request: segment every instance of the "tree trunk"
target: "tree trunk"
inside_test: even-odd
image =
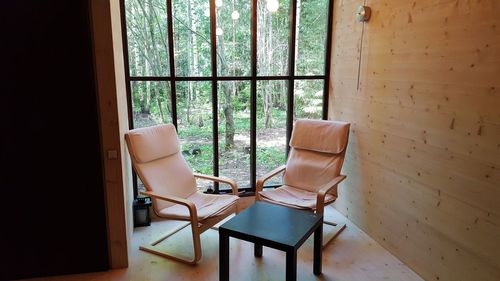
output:
[[[188,76],[199,76],[198,40],[197,39],[197,28],[196,24],[199,20],[195,12],[195,4],[193,0],[187,0],[187,10],[188,28],[191,32],[187,42],[187,49],[193,52],[188,52]],[[196,117],[191,116],[193,112],[193,114],[197,114],[198,120],[198,126],[203,127],[203,118],[199,109],[200,108],[198,96],[199,94],[199,90],[196,86],[195,82],[189,82],[188,91],[188,97],[187,111],[189,125],[195,122]]]
[[[272,99],[271,90],[268,89],[273,87],[272,86],[272,85],[268,83],[265,88],[264,102],[265,128],[271,128],[272,126]]]
[[[188,89],[186,97],[186,105],[187,109],[186,116],[187,122],[190,126],[192,124],[191,111],[191,106],[193,87],[193,82],[188,82]],[[187,16],[188,28],[193,31],[194,24],[193,26],[192,11],[192,0],[187,0]],[[193,57],[189,51],[187,52],[188,60],[188,75],[191,75],[193,70]],[[192,50],[193,46],[193,38],[196,34],[192,33],[188,38],[187,43],[187,50]]]
[[[264,89],[264,98],[263,102],[264,106],[265,128],[272,128],[272,94],[273,93],[272,88],[272,83],[269,81]],[[272,14],[267,12],[268,18],[268,24],[265,26],[268,27],[266,47],[267,51],[267,60],[265,65],[269,67],[268,70],[269,76],[272,69],[271,64],[273,61],[273,29]]]
[[[223,107],[225,118],[225,146],[226,150],[232,149],[234,146],[234,137],[235,133],[233,113],[232,98],[232,92],[229,88],[227,83],[222,83],[222,89],[224,94],[225,102]]]
[[[232,100],[233,92],[228,86],[227,82],[220,83],[224,96],[225,102],[224,100],[223,111],[225,119],[225,146],[226,150],[234,148],[234,137],[235,131],[234,124],[233,111],[233,107]],[[222,35],[217,37],[219,43],[218,47],[219,51],[220,64],[220,73],[226,76],[227,64],[225,49],[224,44],[224,39]],[[220,17],[220,13],[216,16]]]
[[[153,89],[154,89],[154,93],[153,93],[156,99],[158,108],[159,109],[160,117],[161,122],[164,123],[166,122],[164,114],[162,107],[162,103],[160,97],[158,86],[157,82],[156,84],[155,82]]]
[[[295,67],[295,72],[297,72],[297,68],[296,70],[297,64],[297,60],[299,52],[299,47],[298,49],[299,43],[299,34],[300,34],[299,30],[301,13],[301,0],[296,0],[297,7],[296,26],[292,28],[296,28],[295,33],[295,53],[294,60],[295,64],[294,69]]]
[[[147,115],[149,119],[150,111],[150,106],[151,108],[150,99],[150,91],[151,93],[150,87],[150,83],[146,82],[145,83],[145,90],[141,104],[141,114]]]

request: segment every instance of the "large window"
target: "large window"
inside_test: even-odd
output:
[[[256,178],[276,167],[285,163],[293,123],[296,118],[326,119],[327,107],[331,30],[332,0],[122,0],[122,18],[127,87],[129,98],[130,125],[134,128],[172,122],[177,128],[184,156],[195,172],[225,176],[236,180],[240,189],[250,191],[255,188]],[[213,186],[211,182],[202,182],[199,187],[210,192],[225,192],[229,186]],[[280,184],[278,178],[268,184]]]

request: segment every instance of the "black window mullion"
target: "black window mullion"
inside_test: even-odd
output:
[[[291,6],[290,13],[291,21],[290,27],[289,50],[289,66],[288,93],[287,97],[288,101],[287,108],[287,130],[286,143],[287,147],[286,152],[288,157],[289,149],[290,151],[289,143],[291,136],[293,124],[294,108],[294,85],[295,77],[294,79],[295,71],[295,55],[296,25],[296,21],[297,1],[295,0],[290,1]]]
[[[176,95],[176,91],[175,68],[174,54],[173,31],[173,19],[172,4],[173,6],[172,0],[166,0],[167,10],[167,34],[168,38],[169,58],[170,75],[172,79],[171,78],[170,89],[171,87],[170,94],[171,108],[172,110],[171,115],[173,124],[177,129],[177,118]]]
[[[132,81],[171,81],[172,79],[172,77],[162,76],[131,76],[129,79]]]
[[[213,152],[214,150],[213,172],[214,176],[219,176],[219,158],[218,135],[218,90],[217,69],[217,65],[216,26],[216,11],[215,0],[210,0],[210,20],[211,42],[211,51],[212,73],[212,104],[213,126]],[[214,182],[214,192],[219,194],[219,186],[218,182]]]
[[[333,0],[329,0],[328,18],[327,35],[326,39],[325,62],[325,71],[323,99],[323,107],[322,118],[327,121],[328,118],[329,89],[330,75],[331,54],[332,44],[332,37],[333,13],[334,9]]]
[[[251,8],[251,75],[252,78],[251,83],[251,89],[250,120],[250,153],[250,186],[251,190],[255,191],[256,183],[256,164],[256,136],[257,138],[256,130],[257,124],[256,115],[257,107],[257,78],[256,80],[257,72],[257,0],[253,0]]]
[[[133,129],[133,115],[132,106],[131,87],[129,58],[128,49],[128,41],[126,25],[126,13],[125,0],[121,0],[120,3],[120,7],[122,11],[121,15],[122,35],[122,42],[124,50],[123,54],[124,58],[125,77],[126,83],[127,102],[129,105],[127,110],[128,112],[128,119],[129,127]]]
[[[310,80],[325,79],[326,75],[297,76],[287,75],[282,76],[254,76],[256,77],[248,76],[229,76],[217,77],[217,81],[250,81],[254,79],[261,81],[280,80],[287,80],[292,78],[292,77],[296,80]],[[198,77],[189,77],[181,76],[177,77],[163,76],[130,76],[128,80],[133,81],[177,81],[212,81],[213,77],[202,76]]]
[[[123,54],[124,58],[125,77],[126,85],[126,95],[128,106],[127,110],[128,114],[128,118],[129,128],[134,128],[133,123],[132,97],[131,90],[130,70],[128,48],[128,41],[126,25],[126,13],[125,0],[120,1],[121,14],[122,38],[122,42],[124,50]],[[133,193],[134,199],[138,197],[138,188],[137,177],[135,172],[132,168]]]

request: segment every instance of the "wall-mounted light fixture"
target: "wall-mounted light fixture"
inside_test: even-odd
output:
[[[369,21],[369,20],[371,16],[371,8],[363,5],[359,5],[356,11],[356,20],[359,22],[363,23],[361,30],[360,44],[359,51],[359,60],[358,65],[357,90],[361,89],[360,88],[360,83],[361,68],[362,64],[361,62],[362,58],[363,42],[365,22]]]
[[[365,22],[369,20],[371,15],[371,8],[362,5],[358,7],[356,11],[356,19],[360,22]]]

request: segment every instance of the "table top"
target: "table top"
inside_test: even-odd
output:
[[[264,242],[275,243],[290,247],[298,248],[323,221],[322,215],[317,215],[310,211],[296,209],[288,207],[258,201],[253,205],[240,213],[219,227],[219,232],[228,234],[231,236],[249,241],[260,243]]]

